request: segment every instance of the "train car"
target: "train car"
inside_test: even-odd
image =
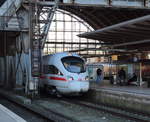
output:
[[[81,93],[87,92],[89,88],[89,83],[88,74],[85,67],[85,63],[84,61],[79,55],[71,53],[65,52],[63,53],[55,53],[57,54],[43,56],[43,74],[41,77],[41,85],[51,93],[59,94],[72,95],[77,95]]]

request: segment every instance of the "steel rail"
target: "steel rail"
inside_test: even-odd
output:
[[[68,102],[74,104],[75,104],[89,108],[99,111],[101,111],[109,113],[113,115],[126,118],[130,120],[133,120],[137,122],[150,122],[150,114],[145,113],[141,112],[137,111],[139,112],[132,110],[125,110],[122,108],[117,107],[106,104],[100,104],[102,103],[97,104],[85,101],[86,100],[81,100],[73,99],[63,98],[62,100],[66,102]]]
[[[45,120],[47,121],[45,122],[55,122],[46,117],[42,115],[41,114],[34,111],[30,109],[29,109],[22,104],[18,103],[20,102],[13,101],[7,98],[5,97],[7,96],[0,95],[0,97],[4,99],[4,101],[7,101],[11,104],[15,105],[17,107],[21,108],[22,110],[26,110],[31,113],[38,116],[39,117]],[[6,105],[6,107],[7,107],[7,106]],[[10,108],[10,110],[11,110],[11,109]]]
[[[46,108],[41,107],[43,106],[38,105],[38,107],[31,106],[33,105],[31,104],[26,104],[19,102],[21,101],[14,100],[2,94],[0,94],[0,98],[1,97],[10,102],[21,108],[26,110],[44,119],[45,120],[47,121],[45,122],[55,122],[59,121],[70,122],[74,121],[75,122],[72,118],[66,116],[59,113],[58,113]]]

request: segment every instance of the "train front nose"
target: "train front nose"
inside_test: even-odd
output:
[[[89,82],[85,81],[74,81],[69,83],[69,87],[70,91],[75,92],[84,92],[88,91],[89,87]]]
[[[80,83],[80,92],[87,92],[89,89],[89,82],[84,82],[86,83]]]

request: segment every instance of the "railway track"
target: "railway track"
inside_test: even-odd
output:
[[[150,115],[140,112],[131,111],[125,110],[119,108],[115,108],[111,106],[105,105],[96,104],[89,102],[86,101],[77,97],[67,97],[59,98],[47,96],[44,97],[31,102],[33,103],[30,105],[26,105],[15,100],[14,101],[4,97],[3,98],[0,102],[11,110],[11,107],[14,109],[15,109],[14,113],[18,109],[17,114],[26,120],[26,116],[27,116],[28,122],[33,122],[33,120],[36,120],[36,122],[58,122],[56,121],[63,122],[86,122],[84,121],[89,122],[94,119],[95,120],[91,122],[115,122],[117,121],[111,121],[111,118],[110,119],[107,115],[105,118],[105,114],[109,114],[113,116],[112,118],[116,118],[119,117],[121,121],[118,122],[150,122]],[[90,111],[96,111],[92,114],[91,115],[92,112]],[[100,112],[104,114],[101,116]],[[47,104],[49,107],[49,108],[45,105]],[[26,115],[22,115],[23,112]],[[31,121],[31,116],[33,117]],[[13,108],[12,106],[16,106]],[[55,105],[56,107],[52,106]],[[16,109],[15,107],[16,107],[18,108]],[[124,119],[124,121],[121,120]],[[57,108],[58,110],[55,109]],[[20,111],[21,108],[21,113]],[[1,95],[0,97],[1,99]],[[10,104],[10,108],[9,106]]]
[[[125,110],[121,108],[118,108],[110,106],[111,105],[96,104],[89,102],[81,100],[73,99],[75,98],[71,99],[67,98],[64,98],[61,100],[69,103],[78,105],[93,109],[98,111],[103,112],[109,113],[113,115],[125,118],[129,120],[132,120],[136,122],[150,122],[150,115],[145,113],[128,110]]]
[[[0,104],[1,104],[5,106],[12,111],[21,117],[28,122],[35,122],[33,121],[38,122],[71,122],[73,121],[72,118],[67,117],[67,116],[62,115],[54,111],[48,110],[50,109],[46,109],[37,105],[38,104],[34,104],[34,100],[33,103],[31,105],[26,104],[19,102],[21,101],[14,100],[8,97],[6,97],[2,95],[0,95]]]
[[[34,122],[32,121],[41,122],[55,122],[53,121],[48,118],[45,118],[47,117],[40,115],[42,114],[36,113],[37,112],[31,110],[31,109],[26,108],[26,107],[19,104],[15,102],[9,100],[4,97],[0,96],[0,104],[1,104],[6,107],[10,110],[18,115],[28,122]]]

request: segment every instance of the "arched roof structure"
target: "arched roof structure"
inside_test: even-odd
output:
[[[144,16],[149,14],[150,13],[150,9],[146,8],[131,8],[115,7],[97,6],[89,6],[71,5],[60,5],[59,8],[70,12],[81,18],[94,28],[95,30],[99,29],[116,24],[129,20]]]

